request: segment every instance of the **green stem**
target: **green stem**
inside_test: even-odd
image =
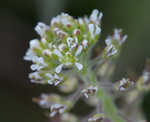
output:
[[[87,72],[87,73],[85,77],[87,77],[90,82],[94,85],[96,84],[98,86],[98,90],[96,95],[99,99],[104,109],[104,112],[106,113],[106,117],[107,116],[114,122],[125,122],[125,120],[123,120],[123,118],[119,116],[119,112],[118,112],[116,107],[111,97],[101,86],[97,80],[95,73],[91,71]]]
[[[113,102],[110,96],[100,87],[99,88],[97,94],[97,96],[100,100],[103,106],[104,110],[109,118],[111,118],[113,122],[124,122],[126,121],[122,119],[124,118],[121,118],[118,114],[116,107]]]
[[[108,117],[109,118],[113,121],[111,122],[125,122],[125,121],[121,116],[120,118],[119,113],[113,101],[113,100],[109,94],[102,88],[100,84],[97,80],[96,74],[94,70],[93,69],[92,71],[90,66],[92,66],[88,63],[89,59],[85,56],[89,54],[85,53],[85,55],[81,57],[82,63],[83,65],[84,63],[84,67],[86,67],[82,73],[78,75],[82,78],[82,80],[86,82],[90,82],[90,84],[98,86],[98,90],[96,95],[99,99],[101,104],[103,107],[104,111]]]

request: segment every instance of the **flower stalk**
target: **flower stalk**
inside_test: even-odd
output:
[[[83,75],[82,74],[82,79],[85,80],[89,80],[91,83],[92,84],[98,87],[98,89],[96,95],[99,100],[99,102],[102,106],[104,111],[108,117],[109,118],[114,122],[125,122],[125,121],[120,115],[113,101],[111,96],[103,89],[100,83],[97,79],[96,75],[94,74],[96,73],[91,70],[87,70],[89,71],[87,72]]]

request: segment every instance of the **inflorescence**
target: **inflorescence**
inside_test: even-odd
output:
[[[82,18],[75,19],[71,16],[65,13],[63,13],[55,17],[51,20],[50,26],[46,25],[43,23],[39,22],[37,26],[35,28],[36,32],[40,35],[41,39],[34,39],[30,41],[30,47],[27,52],[24,58],[25,60],[32,61],[31,69],[36,72],[31,73],[29,76],[32,82],[43,83],[45,83],[57,85],[64,80],[63,74],[62,73],[64,68],[72,68],[76,67],[80,72],[84,67],[83,65],[80,61],[80,56],[89,49],[91,45],[98,41],[101,31],[100,23],[103,15],[96,10],[94,10],[89,18],[86,17]]]
[[[87,69],[91,66],[85,65],[86,60],[93,60],[88,58],[90,54],[91,48],[99,41],[101,33],[101,21],[103,14],[95,9],[89,17],[78,18],[76,19],[66,13],[62,13],[51,20],[50,25],[47,25],[41,22],[39,22],[35,28],[35,30],[40,37],[40,39],[34,39],[29,42],[29,48],[25,54],[24,59],[32,62],[31,69],[33,72],[29,74],[29,79],[30,77],[32,83],[47,84],[56,86],[58,85],[61,91],[67,92],[71,92],[76,89],[79,82],[77,78],[71,75],[71,76],[66,75],[68,71],[76,72],[79,75],[84,75]],[[32,99],[44,108],[49,108],[51,112],[50,117],[63,113],[68,110],[73,106],[73,101],[67,100],[55,94],[48,95],[43,93],[39,98]],[[123,35],[121,29],[115,29],[113,35],[106,38],[105,42],[106,46],[101,53],[101,60],[106,60],[119,54],[120,49],[121,45],[126,41],[127,35]],[[89,81],[85,81],[81,84],[85,84],[80,92],[84,96],[89,100],[89,96],[94,96],[98,90],[98,85],[92,85],[89,78]],[[122,79],[119,86],[118,90],[124,91],[126,87],[130,86],[130,81],[127,79]],[[64,113],[61,117],[64,122],[68,122],[65,118],[69,118],[69,122],[74,122],[77,121],[74,116],[68,113]],[[92,122],[96,122],[101,120],[105,117],[101,116],[104,115],[98,113],[87,121]]]

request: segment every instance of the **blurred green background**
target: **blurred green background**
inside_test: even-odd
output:
[[[139,75],[144,67],[145,61],[150,55],[150,47],[149,49],[150,41],[150,0],[1,0],[0,3],[0,54],[1,58],[0,63],[0,83],[1,81],[0,90],[0,122],[48,122],[43,110],[37,105],[32,102],[32,97],[36,97],[40,95],[40,93],[47,93],[52,91],[50,87],[46,86],[37,85],[31,84],[28,78],[28,73],[30,72],[29,65],[30,63],[23,61],[23,57],[28,47],[28,42],[32,39],[38,37],[34,30],[34,27],[38,21],[42,21],[48,24],[50,23],[50,19],[55,16],[61,12],[66,12],[75,17],[86,15],[89,15],[94,8],[98,9],[103,12],[104,16],[102,22],[102,37],[100,41],[104,40],[107,35],[112,33],[113,29],[117,27],[123,29],[124,33],[128,34],[128,39],[123,48],[121,54],[117,63],[117,67],[115,71],[115,79],[121,78],[123,74],[130,70],[135,71]],[[147,97],[143,98],[143,108],[148,108],[142,110],[149,111],[150,104],[149,93],[147,93]]]

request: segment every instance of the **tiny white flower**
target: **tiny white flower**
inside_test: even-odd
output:
[[[61,64],[57,66],[55,70],[57,72],[55,73],[60,73],[61,72],[64,65],[62,64]]]
[[[124,91],[131,86],[134,85],[134,82],[129,80],[129,79],[122,78],[122,80],[120,80],[119,89],[119,91]]]
[[[88,44],[88,41],[87,40],[83,40],[82,44],[84,48],[87,48]]]
[[[53,30],[55,33],[60,30],[59,28],[55,27]]]
[[[41,22],[39,22],[35,28],[35,31],[42,37],[46,36],[45,35],[45,31],[49,29],[49,26],[48,26]]]
[[[43,65],[45,65],[44,58],[43,57],[39,57],[38,60],[37,64],[38,63],[39,63]]]
[[[52,112],[50,113],[50,117],[54,117],[56,114],[55,110],[54,112]]]
[[[103,17],[103,13],[101,11],[99,14],[98,20],[101,21],[102,17]]]
[[[65,25],[71,24],[70,20],[69,22],[68,19],[65,17],[64,16],[61,20],[61,22],[64,26]]]
[[[63,39],[65,35],[66,35],[68,34],[59,28],[56,27],[52,30],[57,34],[55,35],[59,36],[59,38]]]
[[[112,40],[109,36],[105,41],[106,45],[108,46],[112,45]]]
[[[71,17],[69,15],[65,13],[61,13],[60,20],[63,25],[69,25],[67,24],[71,25],[71,20],[70,22],[68,18]]]
[[[52,79],[53,77],[51,73],[47,73],[45,74],[48,78]]]
[[[123,87],[120,87],[119,89],[120,91],[124,91],[127,90]]]
[[[85,17],[84,18],[84,22],[87,24],[89,24],[90,20],[89,22],[89,18]]]
[[[40,57],[34,56],[32,58],[32,62],[37,63],[38,62],[38,58]]]
[[[101,33],[101,28],[100,27],[96,25],[96,30],[95,34],[98,35]]]
[[[124,35],[120,41],[119,44],[121,44],[125,42],[128,37],[127,35]]]
[[[48,79],[48,84],[53,85],[53,81],[50,79],[49,81]]]
[[[30,41],[30,47],[31,49],[38,48],[40,47],[40,43],[38,39],[34,39]]]
[[[43,100],[40,100],[39,105],[41,106],[45,106],[43,105],[47,104],[47,101]]]
[[[57,80],[54,84],[56,87],[61,81],[61,80]]]
[[[114,45],[109,45],[106,49],[106,50],[108,54],[107,55],[108,57],[111,56],[115,55],[118,51],[115,47]]]
[[[37,80],[31,79],[31,83],[41,84],[45,84],[45,81],[41,79],[39,80]]]
[[[89,95],[93,95],[97,92],[98,88],[95,86],[89,86],[88,88],[84,89],[81,91],[86,98],[90,97],[89,96]]]
[[[45,75],[49,78],[48,83],[48,84],[53,85],[53,82],[54,78],[51,73],[46,73]]]
[[[41,107],[45,108],[49,108],[50,106],[49,102],[48,101],[48,97],[50,97],[46,94],[41,94],[40,98],[36,98],[38,99],[36,100]]]
[[[59,77],[55,72],[54,77],[54,81],[55,79],[54,84],[56,87],[61,81],[62,83],[63,78],[61,77]]]
[[[32,51],[34,50],[28,49],[24,57],[24,60],[31,61],[32,61],[32,59],[35,55],[36,54]]]
[[[92,14],[90,16],[90,20],[94,22],[98,21],[97,20],[98,15],[99,11],[96,9],[95,8],[92,12]]]
[[[56,86],[62,81],[58,80],[54,83],[54,86]]]
[[[75,56],[81,55],[79,54],[82,52],[83,46],[81,44],[77,49],[76,54],[75,52]]]
[[[76,35],[80,34],[80,30],[79,29],[75,29],[73,32],[74,35]]]
[[[56,36],[57,34],[62,40],[66,34],[67,36],[67,33],[61,30],[60,30],[56,32]]]
[[[38,69],[39,66],[37,64],[33,64],[29,67],[32,68],[30,69],[34,71]]]
[[[63,17],[68,17],[70,16],[66,13],[62,12],[61,15]]]
[[[51,111],[50,116],[53,117],[58,113],[62,114],[65,110],[66,108],[64,105],[60,104],[53,104],[53,106],[52,104],[50,109]]]
[[[47,41],[45,38],[42,38],[41,41],[44,45]]]
[[[119,45],[120,45],[126,41],[127,37],[127,35],[124,35],[122,38],[122,33],[121,29],[115,29],[114,31],[114,35],[113,35],[116,40],[117,40]]]
[[[51,24],[51,26],[56,23],[59,23],[60,21],[61,20],[57,17],[53,17],[50,24]]]
[[[67,39],[67,43],[69,47],[71,47],[71,43],[73,40],[73,38],[69,37]]]
[[[75,48],[77,46],[78,42],[77,38],[74,39],[70,37],[68,37],[67,40],[68,47],[71,49]]]
[[[48,80],[48,84],[53,85],[54,83],[55,86],[59,84],[63,79],[63,78],[58,76],[56,73],[53,75],[50,73],[46,73],[46,76],[51,79]]]
[[[127,83],[127,81],[124,77],[120,82],[120,86],[125,85],[123,84]]]
[[[64,51],[63,50],[66,46],[67,45],[63,43],[59,45],[58,48],[60,51]]]
[[[44,67],[37,64],[33,64],[30,66],[31,70],[36,71],[34,70],[38,70],[38,71],[42,69]]]
[[[80,25],[83,25],[84,23],[82,18],[79,18],[78,20]]]
[[[56,44],[55,46],[53,43],[52,48],[56,49]]]
[[[115,29],[114,32],[114,37],[116,40],[120,40],[121,38],[120,33],[122,32],[118,29]]]
[[[116,54],[117,54],[118,50],[114,48],[113,48],[112,52],[108,54],[108,56],[112,56]]]
[[[44,58],[42,57],[33,56],[32,58],[32,62],[36,63],[40,65],[43,65],[43,67],[48,65],[44,62]]]
[[[144,71],[143,76],[144,82],[147,82],[148,81],[150,77],[150,73],[146,71]]]
[[[90,14],[90,19],[91,21],[97,23],[95,24],[99,24],[103,16],[103,13],[100,12],[96,9],[95,8],[92,12],[91,16]]]
[[[77,62],[75,64],[78,70],[82,70],[83,69],[83,65]]]
[[[47,56],[51,56],[52,54],[52,53],[49,49],[45,49],[44,51],[43,49],[43,54]]]
[[[53,53],[59,57],[63,57],[63,56],[59,50],[58,49],[54,49],[54,52]]]
[[[32,72],[34,73],[30,73],[29,76],[30,79],[41,79],[42,78],[39,74],[39,72]]]
[[[83,95],[87,98],[89,97],[86,89],[82,90]]]
[[[94,24],[89,24],[88,26],[90,33],[93,39],[94,37]]]

